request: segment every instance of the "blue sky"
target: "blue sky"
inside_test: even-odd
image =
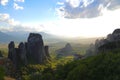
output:
[[[74,37],[78,36],[87,37],[92,37],[105,36],[109,33],[113,31],[115,29],[120,27],[120,15],[119,17],[120,11],[120,0],[0,0],[0,31],[5,31],[3,32],[12,31],[21,31],[36,32],[43,31],[51,33],[56,35],[63,36]]]
[[[11,0],[5,5],[7,6],[4,6],[0,5],[0,12],[3,13],[9,13],[10,16],[16,20],[18,20],[22,22],[32,22],[41,21],[52,20],[56,19],[55,14],[55,9],[57,1],[58,0],[46,0],[48,1],[44,0],[34,0],[36,1],[30,0],[26,0],[23,2],[16,2]],[[17,10],[13,8],[14,3],[16,3],[23,7],[25,8],[22,10]]]

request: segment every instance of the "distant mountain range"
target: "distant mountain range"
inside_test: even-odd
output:
[[[15,41],[16,39],[16,38],[12,36],[2,32],[0,32],[0,43],[5,43],[14,39]]]
[[[97,39],[99,38],[68,38],[62,37],[47,33],[43,32],[36,32],[40,34],[41,34],[45,43],[48,44],[59,43],[64,42],[65,43],[69,42],[72,43],[70,42],[75,43],[83,43],[87,44],[92,43]],[[0,31],[0,43],[10,43],[8,42],[13,41],[17,43],[18,43],[22,41],[22,42],[26,42],[29,34],[31,32],[20,31],[16,32],[18,31],[6,32],[4,32]]]
[[[9,32],[1,32],[0,30],[0,43],[7,43],[11,41],[15,41],[17,43],[23,41],[23,42],[27,41],[28,36],[30,32],[24,32],[26,31],[20,32],[15,32],[17,31]],[[60,37],[50,34],[43,32],[36,32],[42,35],[44,41],[47,43],[50,42],[48,43],[56,42],[63,41]]]

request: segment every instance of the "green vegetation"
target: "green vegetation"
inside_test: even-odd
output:
[[[4,56],[5,57],[7,57],[8,53],[8,49],[6,48],[0,48],[0,54]]]
[[[4,80],[5,72],[5,70],[3,66],[0,66],[0,80]]]
[[[56,59],[54,52],[58,47],[53,46],[50,53],[51,53],[51,61],[48,63],[41,65],[29,65],[21,67],[20,70],[19,75],[21,76],[22,80],[120,80],[120,49],[109,50],[103,53],[102,52],[97,55],[89,57],[84,59],[78,60],[73,60],[73,58],[72,56],[62,57],[58,59],[57,57]],[[78,47],[79,48],[81,47],[80,53],[84,52],[88,45],[81,46],[74,44],[74,49],[79,51]],[[3,79],[5,75],[4,68],[2,67],[0,67],[0,80],[4,80]]]
[[[37,80],[119,80],[120,78],[120,53],[106,53],[104,54],[98,54],[100,55],[90,57],[85,59],[74,61],[70,61],[64,64],[60,63],[57,64],[56,67],[53,68],[52,66],[48,65],[40,66],[42,65],[33,65],[26,68],[28,70],[23,70],[25,74],[23,75],[23,79],[26,80],[28,80],[29,77],[29,80],[34,80],[32,79]],[[27,72],[29,73],[26,73]]]
[[[67,79],[65,80],[119,80],[120,78],[120,74],[119,76],[120,72],[120,53],[114,54],[116,53],[108,53],[104,54],[101,54],[93,57],[89,57],[89,58],[78,61],[72,62],[68,64],[65,64],[70,66],[74,64],[75,66],[72,67],[71,70],[69,68],[68,73],[65,78]]]

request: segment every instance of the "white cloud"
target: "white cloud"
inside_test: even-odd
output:
[[[86,7],[91,4],[94,0],[66,0],[66,4],[67,3],[73,7],[73,8],[80,7]]]
[[[29,25],[25,25],[21,23],[22,24],[13,25],[7,24],[7,26],[5,25],[0,25],[0,31],[6,32],[9,31],[21,31],[34,32],[39,32],[44,30],[43,27],[44,26],[38,25],[32,25],[34,26]],[[0,24],[1,24],[1,23],[0,22]]]
[[[62,5],[56,8],[58,14],[63,17],[68,18],[92,18],[97,17],[103,15],[103,13],[104,9],[113,10],[120,8],[120,0],[67,0],[63,2],[65,4],[63,5]]]
[[[38,32],[44,29],[43,25],[38,25],[40,24],[36,25],[28,24],[23,24],[18,21],[17,21],[14,19],[9,16],[11,15],[4,13],[6,14],[0,14],[0,30],[5,31],[31,31],[29,32],[33,31],[31,32],[35,31],[39,31]]]
[[[67,4],[68,2],[73,8],[74,6],[74,8],[79,6],[81,0],[66,0]]]
[[[80,6],[82,7],[86,7],[95,1],[93,0],[82,0],[80,1],[84,4],[82,5]]]
[[[24,2],[24,0],[13,0],[16,2]]]
[[[7,13],[3,14],[0,14],[0,21],[2,21],[8,19],[10,17],[9,14],[5,14]]]
[[[11,25],[15,25],[19,24],[19,21],[16,21],[12,18],[10,18],[10,15],[5,13],[6,14],[0,14],[0,23],[5,23]]]
[[[57,5],[64,5],[64,3],[62,2],[57,2]]]
[[[105,10],[103,16],[96,17],[94,18],[85,18],[69,19],[63,18],[58,21],[51,22],[44,24],[46,30],[50,31],[50,33],[62,36],[76,37],[80,36],[85,37],[96,37],[105,36],[110,33],[114,31],[113,30],[120,27],[120,14],[119,16],[120,12],[120,9],[116,9],[118,10],[111,11]]]
[[[39,32],[43,30],[43,28],[39,25],[32,25],[34,26],[29,25],[19,24],[20,25],[11,26],[10,30],[13,31],[21,31],[34,32]]]
[[[28,31],[32,32],[36,31],[40,32],[38,31],[43,31],[43,30],[48,32],[54,34],[62,36],[75,37],[81,36],[82,37],[94,37],[105,36],[110,33],[115,29],[120,27],[120,14],[119,16],[120,12],[120,9],[118,9],[113,11],[109,10],[110,11],[106,10],[102,12],[104,12],[103,16],[101,16],[93,18],[84,18],[70,19],[62,18],[56,21],[44,22],[45,23],[35,24],[37,25],[30,23],[25,23],[27,24],[19,23],[15,24],[16,20],[12,19],[9,14],[0,14],[0,30],[6,31],[10,30],[8,31]],[[2,24],[3,22],[8,24],[6,25],[9,27],[5,27],[7,26]],[[14,26],[12,22],[9,22],[9,20],[11,21],[13,20],[14,24]],[[102,6],[103,5],[99,6],[102,7]]]
[[[23,10],[24,9],[21,5],[20,7],[17,3],[14,3],[14,7],[13,5],[14,9],[19,10]]]
[[[9,0],[0,0],[0,4],[4,6],[7,5],[8,1]]]

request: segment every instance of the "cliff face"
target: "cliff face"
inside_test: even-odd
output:
[[[115,29],[112,34],[108,34],[108,35],[105,39],[99,40],[100,41],[96,44],[100,46],[97,47],[99,53],[100,52],[111,51],[115,49],[120,48],[120,29]]]
[[[108,34],[106,38],[100,40],[96,40],[95,44],[93,45],[91,46],[93,47],[89,46],[91,47],[87,50],[86,55],[90,55],[90,54],[94,55],[99,53],[103,53],[107,51],[111,51],[115,50],[120,49],[120,29],[115,29],[112,34]]]
[[[50,59],[49,51],[47,50],[49,50],[49,46],[45,46],[44,48],[44,45],[43,40],[41,35],[36,33],[30,33],[26,43],[21,42],[18,47],[19,48],[15,48],[15,46],[14,41],[11,41],[8,46],[8,50],[9,50],[8,54],[8,58],[12,61],[15,67],[18,67],[18,64],[22,65],[21,64],[25,65],[33,63],[36,64],[41,64],[48,60],[48,58]]]
[[[38,63],[43,63],[46,57],[45,52],[43,40],[41,35],[40,34],[30,33],[30,35],[29,35],[27,44],[29,45],[27,45],[28,49],[27,47],[28,55],[29,56],[31,56],[31,59],[32,57],[34,62],[40,64]]]

